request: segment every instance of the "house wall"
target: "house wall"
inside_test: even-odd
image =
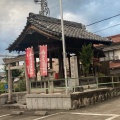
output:
[[[103,50],[106,57],[100,58],[100,61],[103,62],[109,62],[110,74],[114,74],[118,75],[119,74],[120,76],[120,69],[117,68],[119,67],[118,62],[120,65],[119,59],[120,61],[120,41],[119,43],[115,43],[109,46],[104,46],[100,48]]]
[[[112,47],[110,46],[109,48],[108,46],[106,50],[106,48],[104,49],[103,50],[106,57],[100,58],[100,61],[105,61],[112,60],[116,60],[120,59],[120,49],[114,49],[118,47],[117,46],[115,47],[116,46]],[[107,52],[107,50],[108,50],[108,51]]]
[[[118,56],[118,59],[120,59],[120,49],[116,50],[114,50],[114,56]]]

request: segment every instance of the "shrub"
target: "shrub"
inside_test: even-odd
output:
[[[6,83],[4,83],[0,82],[0,93],[4,93],[6,91],[5,86]]]
[[[16,93],[17,92],[26,91],[26,85],[25,81],[21,80],[19,80],[17,84],[14,85],[14,89]]]

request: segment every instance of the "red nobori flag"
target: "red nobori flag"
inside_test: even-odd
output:
[[[39,46],[40,51],[39,55],[40,59],[40,70],[41,76],[47,76],[47,45],[43,46]]]
[[[35,77],[35,70],[34,61],[34,57],[33,48],[27,48],[26,51],[26,64],[28,77],[33,78],[31,77]]]
[[[29,58],[30,48],[27,48],[26,51],[26,59],[25,57],[26,61],[26,69],[28,77],[30,77],[29,70]]]

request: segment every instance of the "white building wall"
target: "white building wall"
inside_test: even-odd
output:
[[[116,50],[114,50],[114,56],[118,56],[119,60],[120,58],[120,49]]]

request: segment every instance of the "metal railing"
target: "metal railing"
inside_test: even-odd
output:
[[[120,77],[116,76],[103,76],[99,77],[90,77],[74,78],[69,78],[68,77],[67,82],[69,82],[69,80],[71,80],[75,81],[76,79],[80,81],[79,82],[83,81],[82,82],[80,85],[74,85],[70,86],[69,83],[68,84],[67,89],[71,91],[71,89],[74,93],[77,89],[78,92],[81,88],[81,92],[83,88],[84,90],[89,89],[95,89],[107,87],[112,87],[112,88],[120,86]],[[65,84],[65,79],[60,79],[56,80],[49,80],[41,81],[31,82],[31,89],[37,89],[45,91],[50,91],[51,87],[50,89],[50,83],[53,82],[53,84],[54,84],[52,89],[54,90],[52,91],[56,91],[60,89],[60,90],[64,90],[66,89]],[[60,82],[60,83],[57,87],[56,82]],[[47,84],[45,87],[44,84]]]
[[[99,77],[88,77],[72,78],[68,78],[67,80],[68,84],[67,89],[68,91],[77,92],[75,91],[80,91],[88,89],[97,89],[101,88],[110,87],[114,88],[115,87],[119,87],[120,85],[120,76],[103,76]],[[37,92],[35,91],[40,92],[48,92],[52,90],[55,92],[62,92],[60,91],[64,92],[66,88],[65,83],[65,79],[61,78],[63,79],[51,80],[34,81],[31,81],[31,86],[30,86],[32,91]],[[26,88],[25,84],[18,83],[17,86],[17,88],[14,84],[13,87],[13,92],[21,92],[26,90]],[[8,91],[8,87],[7,83],[4,83],[0,84],[0,94],[3,93],[7,93]],[[78,80],[80,84],[81,85],[75,85],[75,81]],[[53,81],[53,85],[52,87],[50,86]],[[73,84],[71,85],[72,81],[74,84],[73,86]]]

